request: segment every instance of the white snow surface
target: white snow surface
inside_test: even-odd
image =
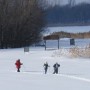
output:
[[[47,50],[45,51],[43,47],[30,47],[30,52],[25,54],[23,48],[19,49],[12,49],[4,50],[0,50],[0,90],[57,90],[55,89],[60,90],[90,90],[90,58],[88,59],[80,58],[74,59],[76,58],[68,58],[63,56],[59,57],[54,57],[52,56],[53,54],[56,50]],[[23,64],[21,68],[21,72],[16,72],[15,62],[19,57],[20,59]],[[61,66],[59,69],[59,74],[52,74],[53,72],[53,64],[55,63],[58,62]],[[47,74],[44,74],[44,71],[43,64],[47,61],[50,66],[48,70]]]
[[[12,49],[0,49],[0,90],[90,90],[90,58],[71,58],[61,55],[63,56],[57,57],[58,56],[53,56],[54,53],[59,51],[57,49],[49,50],[49,49],[45,51],[45,48],[43,47],[31,47],[28,49],[30,49],[29,53],[26,53],[24,52],[24,48]],[[23,64],[21,68],[21,72],[16,72],[16,70],[15,63],[17,59],[21,59],[21,61]],[[57,74],[53,74],[53,65],[57,62],[61,65],[59,69],[59,73]],[[44,74],[44,69],[43,64],[47,61],[50,66],[48,70],[47,74]]]

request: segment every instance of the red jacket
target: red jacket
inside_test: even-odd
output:
[[[20,60],[17,60],[15,64],[16,66],[16,68],[21,68],[22,62],[21,64]]]

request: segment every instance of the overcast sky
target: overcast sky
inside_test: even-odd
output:
[[[52,4],[55,3],[67,4],[68,2],[68,0],[47,0],[48,2]],[[86,2],[90,3],[90,0],[75,0],[76,5],[77,3]]]

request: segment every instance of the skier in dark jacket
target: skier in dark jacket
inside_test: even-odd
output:
[[[22,65],[24,64],[20,62],[20,59],[18,59],[15,64],[17,69],[17,72],[20,72],[21,65]]]
[[[58,74],[58,69],[60,66],[60,64],[56,63],[52,66],[54,67],[54,71],[53,74],[56,74],[54,73]]]
[[[44,65],[45,75],[47,72],[48,67],[50,67],[47,62],[45,63],[44,63],[43,67]]]

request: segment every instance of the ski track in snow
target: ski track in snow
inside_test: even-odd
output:
[[[89,82],[90,84],[90,79],[85,78],[77,76],[67,75],[64,74],[60,74],[60,76],[72,79],[74,79],[82,81]]]
[[[53,75],[61,76],[67,78],[74,79],[86,82],[90,83],[90,79],[85,78],[83,77],[72,75],[62,74],[58,73],[60,74],[52,74]],[[36,74],[44,74],[44,72],[40,71],[23,71],[25,72],[20,72],[23,73]],[[51,73],[46,74],[49,75],[50,74],[51,75]]]
[[[86,82],[90,83],[90,79],[89,79],[82,77],[73,75],[63,74],[59,74],[61,73],[57,74],[52,74],[53,75],[61,76],[67,78],[74,79]],[[24,71],[23,73],[38,74],[44,74],[44,72],[40,71]],[[50,74],[51,75],[51,73],[46,74],[49,75]]]
[[[60,74],[53,74],[51,75],[56,75],[61,76],[67,78],[74,79],[86,82],[90,83],[90,79],[88,79],[86,78],[73,75]],[[41,71],[27,71],[23,73],[27,73],[30,72],[32,74],[45,74]],[[48,74],[50,74],[49,72]]]

